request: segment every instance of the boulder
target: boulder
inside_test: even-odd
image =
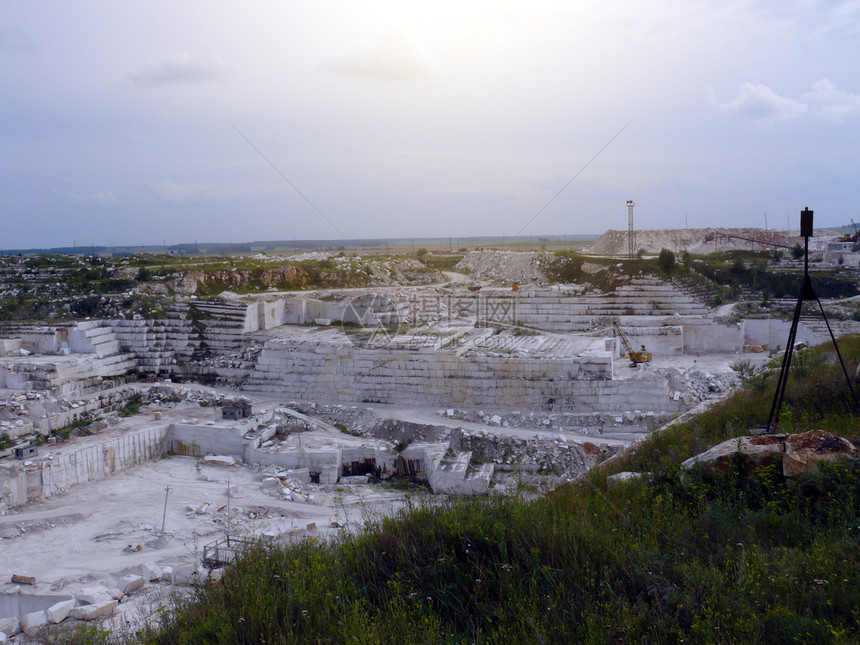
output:
[[[46,612],[44,610],[26,614],[20,621],[20,626],[22,631],[29,635],[35,633],[40,628],[47,624]]]
[[[716,445],[708,450],[685,461],[680,465],[682,469],[689,470],[696,466],[703,468],[708,471],[724,473],[728,471],[736,459],[740,457],[740,463],[745,473],[750,473],[758,467],[773,463],[781,464],[784,450],[785,435],[759,435],[733,438]]]
[[[160,579],[162,576],[162,572],[160,567],[155,562],[149,561],[140,565],[140,574],[143,579],[148,582]]]
[[[71,616],[76,619],[87,621],[93,620],[105,616],[112,616],[118,604],[117,600],[106,601],[77,607],[71,610]]]
[[[145,578],[139,575],[130,574],[122,577],[118,582],[118,589],[124,594],[128,594],[144,586]]]
[[[76,603],[75,599],[68,599],[54,604],[45,611],[48,622],[54,624],[60,623],[68,616],[69,616]]]
[[[27,576],[19,574],[13,574],[11,577],[11,582],[13,583],[20,584],[35,585],[36,581],[35,577]]]
[[[683,470],[689,470],[696,466],[703,468],[707,471],[725,473],[730,469],[735,460],[739,458],[743,471],[748,474],[760,466],[773,463],[779,464],[785,477],[795,477],[804,473],[813,473],[818,471],[818,464],[823,462],[847,461],[860,459],[860,452],[847,440],[821,430],[814,430],[804,433],[789,435],[760,435],[739,437],[725,441],[683,462],[681,466]]]
[[[636,480],[644,477],[649,479],[652,475],[650,472],[646,473],[641,472],[623,471],[607,477],[607,483],[611,484]]]
[[[197,565],[196,563],[192,564],[186,564],[174,566],[171,572],[171,582],[174,584],[196,584],[199,580],[199,575]]]
[[[785,454],[783,460],[783,474],[787,477],[793,477],[805,473],[813,473],[818,471],[818,465],[822,462],[848,461],[860,458],[860,452],[847,440],[821,430],[813,430],[806,433],[791,435],[785,440]]]
[[[207,455],[200,461],[204,464],[211,465],[228,466],[232,466],[236,464],[236,460],[233,456],[215,455]]]
[[[20,631],[20,621],[16,618],[7,617],[3,618],[0,618],[0,631],[9,637],[13,636]]]
[[[84,605],[96,604],[114,600],[114,591],[104,586],[100,585],[98,586],[82,588],[79,592],[75,594],[75,598]]]

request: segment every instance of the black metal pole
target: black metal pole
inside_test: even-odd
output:
[[[783,403],[798,326],[804,300],[816,300],[832,341],[855,406],[858,404],[857,398],[834,334],[830,326],[822,304],[813,287],[809,273],[808,265],[809,261],[809,238],[812,234],[812,212],[807,207],[801,214],[801,233],[805,240],[804,265],[804,276],[793,318],[788,340],[767,425],[767,431],[772,432],[777,428],[779,413]]]

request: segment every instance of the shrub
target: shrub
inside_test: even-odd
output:
[[[672,251],[665,248],[662,248],[659,254],[658,261],[660,268],[668,274],[674,273],[675,265],[675,255]]]

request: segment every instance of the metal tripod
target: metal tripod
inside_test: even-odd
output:
[[[776,390],[770,414],[766,428],[768,432],[773,432],[777,429],[779,413],[782,406],[795,343],[797,330],[803,303],[814,299],[818,304],[820,311],[828,330],[854,403],[857,407],[857,398],[836,340],[820,300],[814,290],[809,273],[808,263],[809,253],[809,238],[812,232],[812,212],[806,209],[802,216],[808,212],[809,224],[807,230],[803,231],[805,242],[804,267],[804,276],[793,318],[788,340],[783,359]]]

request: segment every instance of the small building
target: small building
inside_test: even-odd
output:
[[[252,406],[247,403],[238,403],[226,406],[222,406],[222,419],[227,420],[238,420],[242,418],[249,418],[252,414]]]
[[[28,445],[16,447],[14,449],[14,458],[21,460],[37,456],[38,452],[38,447],[33,445]]]

